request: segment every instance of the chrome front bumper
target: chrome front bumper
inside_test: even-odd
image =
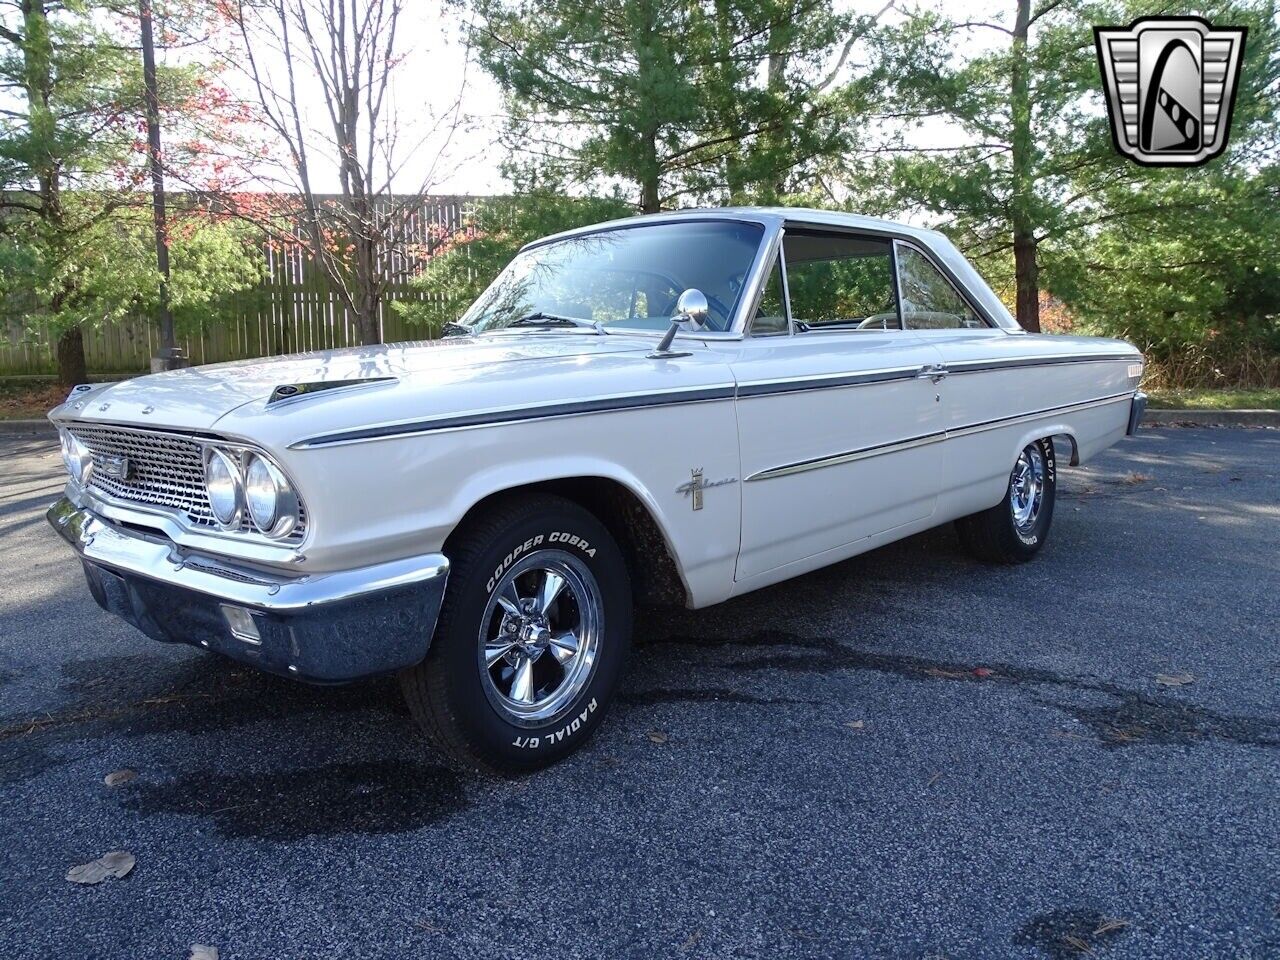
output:
[[[315,682],[340,682],[394,670],[417,663],[426,655],[444,594],[449,565],[444,555],[431,554],[341,572],[294,575],[268,573],[207,555],[180,550],[172,541],[111,523],[61,497],[46,514],[50,523],[79,554],[93,598],[107,611],[120,616],[156,640],[200,645],[269,671]]]

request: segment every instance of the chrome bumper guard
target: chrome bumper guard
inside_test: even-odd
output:
[[[1136,392],[1132,401],[1126,435],[1133,436],[1137,434],[1138,428],[1144,416],[1149,395],[1141,391]]]
[[[341,682],[391,671],[419,662],[427,653],[444,593],[449,565],[444,555],[431,554],[341,572],[294,575],[268,573],[202,554],[180,551],[172,541],[112,524],[63,497],[50,507],[47,520],[80,556],[91,593],[102,608],[123,618],[157,641],[194,644],[275,673],[319,683]]]

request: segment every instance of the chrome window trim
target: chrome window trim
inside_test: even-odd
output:
[[[734,318],[730,330],[740,338],[750,337],[749,328],[750,318],[754,316],[767,284],[769,271],[773,264],[775,254],[780,256],[783,230],[779,224],[759,221],[764,228],[765,235],[748,275],[749,279],[739,297]]]
[[[941,262],[916,240],[908,235],[889,226],[850,226],[831,224],[814,224],[799,220],[787,220],[786,223],[826,232],[836,232],[868,236],[887,240],[893,243],[901,242],[921,252],[932,265],[958,290],[969,305],[974,308],[978,316],[990,327],[1008,333],[1024,333],[1021,329],[1007,328],[998,323],[969,295],[966,287],[945,264]],[[915,331],[905,330],[901,332],[911,333]]]
[[[744,323],[744,337],[752,339],[763,339],[794,335],[794,328],[790,312],[789,297],[784,251],[785,229],[779,229],[773,242],[768,264],[752,305],[746,313]],[[772,333],[756,333],[752,331],[751,324],[760,308],[772,269],[775,263],[780,267],[783,306],[788,328],[784,331]]]
[[[874,445],[830,455],[785,464],[759,471],[746,477],[744,482],[752,482],[816,470],[922,446],[958,437],[966,436],[1062,413],[1073,412],[1132,400],[1134,391],[1078,403],[1046,408],[1026,413],[920,435],[903,440]]]
[[[898,249],[899,241],[895,238],[891,243],[891,267],[893,292],[895,300],[895,308],[897,313],[899,330],[906,331],[905,322],[902,306],[902,296],[899,269],[899,262]]]
[[[696,215],[685,213],[638,218],[608,222],[557,234],[530,242],[520,249],[517,254],[564,241],[600,233],[677,223],[704,222],[718,223],[735,222],[759,226],[762,230],[762,237],[754,258],[746,273],[746,279],[740,292],[729,324],[724,331],[699,331],[688,334],[676,334],[697,339],[712,339],[739,340],[744,338],[748,313],[744,311],[744,304],[757,301],[762,287],[760,274],[762,262],[769,263],[763,252],[775,244],[781,228],[778,219],[772,216],[728,215]],[[611,330],[621,333],[661,336],[665,331],[631,327],[615,326],[604,330],[608,334]],[[487,291],[487,286],[471,305],[477,304]],[[465,319],[470,312],[469,306],[461,319]]]
[[[790,305],[789,286],[786,282],[785,225],[780,232],[783,241],[780,245],[780,255],[783,265],[784,287],[784,303],[791,335],[798,335],[846,333],[857,333],[860,339],[870,334],[888,334],[911,333],[904,328],[898,279],[896,251],[894,247],[895,237],[870,230],[811,225],[796,223],[797,228],[819,233],[834,234],[845,236],[864,237],[877,241],[883,241],[889,244],[889,252],[895,311],[898,317],[898,328],[860,330],[841,324],[825,324],[811,325],[807,330],[799,331],[795,329]]]

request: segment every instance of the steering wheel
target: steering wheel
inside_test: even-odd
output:
[[[869,316],[859,323],[856,329],[860,330],[873,329],[890,329],[888,321],[893,320],[896,328],[897,314],[884,313]]]

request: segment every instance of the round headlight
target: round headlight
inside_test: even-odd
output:
[[[241,511],[243,483],[238,466],[232,457],[220,450],[212,449],[208,455],[205,468],[206,491],[214,517],[221,526],[227,527],[236,523]]]
[[[91,455],[87,447],[68,431],[64,430],[61,433],[61,450],[65,466],[68,472],[77,483],[83,483],[92,463]]]
[[[278,537],[286,535],[296,523],[298,514],[297,499],[282,472],[272,463],[262,456],[254,455],[250,460],[246,474],[245,497],[251,518],[261,532],[270,536]]]

